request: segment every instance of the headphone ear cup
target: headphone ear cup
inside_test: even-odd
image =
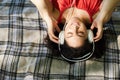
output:
[[[59,44],[63,45],[64,43],[64,31],[61,31],[59,34]]]
[[[87,33],[88,31],[88,39],[91,44],[94,40],[93,41],[94,35],[92,31],[93,30],[88,30]]]

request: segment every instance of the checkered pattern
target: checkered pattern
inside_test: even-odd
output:
[[[51,55],[49,49],[47,49],[46,44],[45,42],[44,44],[44,38],[45,38],[47,34],[46,30],[47,28],[46,24],[41,18],[39,15],[38,11],[34,5],[28,0],[0,0],[0,80],[120,80],[120,10],[119,5],[114,13],[113,12],[112,20],[106,24],[105,25],[106,27],[105,32],[105,36],[107,48],[103,57],[98,59],[91,59],[83,62],[79,62],[72,64],[69,63],[65,61],[60,57],[56,57]]]

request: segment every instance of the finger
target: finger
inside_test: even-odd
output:
[[[102,37],[102,32],[97,32],[96,37],[95,35],[94,39],[98,39]]]
[[[94,39],[95,42],[99,41],[102,37]]]
[[[57,37],[52,33],[48,33],[50,40],[56,43],[58,43],[58,37]]]
[[[56,39],[52,37],[50,37],[50,40],[53,41],[53,42],[58,44],[58,39]]]
[[[58,21],[53,17],[52,18],[53,20],[57,25]]]
[[[98,37],[97,39],[94,39],[94,43],[95,42],[99,41]]]
[[[50,36],[50,37],[55,39],[58,40],[58,36],[57,38],[53,33],[48,35]]]
[[[55,27],[58,33],[59,32],[62,30],[58,27],[60,26],[55,25],[57,26]]]
[[[90,28],[92,29],[90,30],[93,30],[95,26],[92,24]]]
[[[92,31],[96,26],[96,22],[94,21],[91,26],[92,27],[90,27]]]
[[[95,37],[94,38],[94,39],[98,39],[100,37],[100,33],[98,32],[97,32]]]
[[[98,41],[103,37],[98,37],[98,36],[94,38],[95,43],[96,42]]]
[[[94,38],[95,42],[100,40],[102,38],[103,32],[102,31],[98,31],[95,37]]]
[[[94,40],[94,42],[96,42],[100,40],[101,39],[98,39]]]
[[[53,42],[58,44],[58,40],[51,38],[50,37],[51,42],[52,40]]]
[[[57,26],[57,21],[56,23],[55,21],[54,26],[57,32],[60,32],[61,31],[58,25]]]

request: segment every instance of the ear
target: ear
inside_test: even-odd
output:
[[[64,43],[64,31],[61,31],[59,34],[59,44],[63,45]]]
[[[88,39],[91,44],[94,40],[93,41],[94,35],[92,31],[93,30],[88,29],[90,30],[87,30],[88,34]]]

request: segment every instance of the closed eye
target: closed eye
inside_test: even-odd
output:
[[[84,32],[79,32],[76,34],[80,37],[84,37],[84,35],[85,37]],[[72,32],[68,32],[67,34],[67,38],[73,37],[73,33]]]
[[[67,38],[74,36],[73,35],[73,33],[72,32],[68,32],[68,34]]]
[[[84,32],[78,32],[78,36],[83,37],[84,37]]]

